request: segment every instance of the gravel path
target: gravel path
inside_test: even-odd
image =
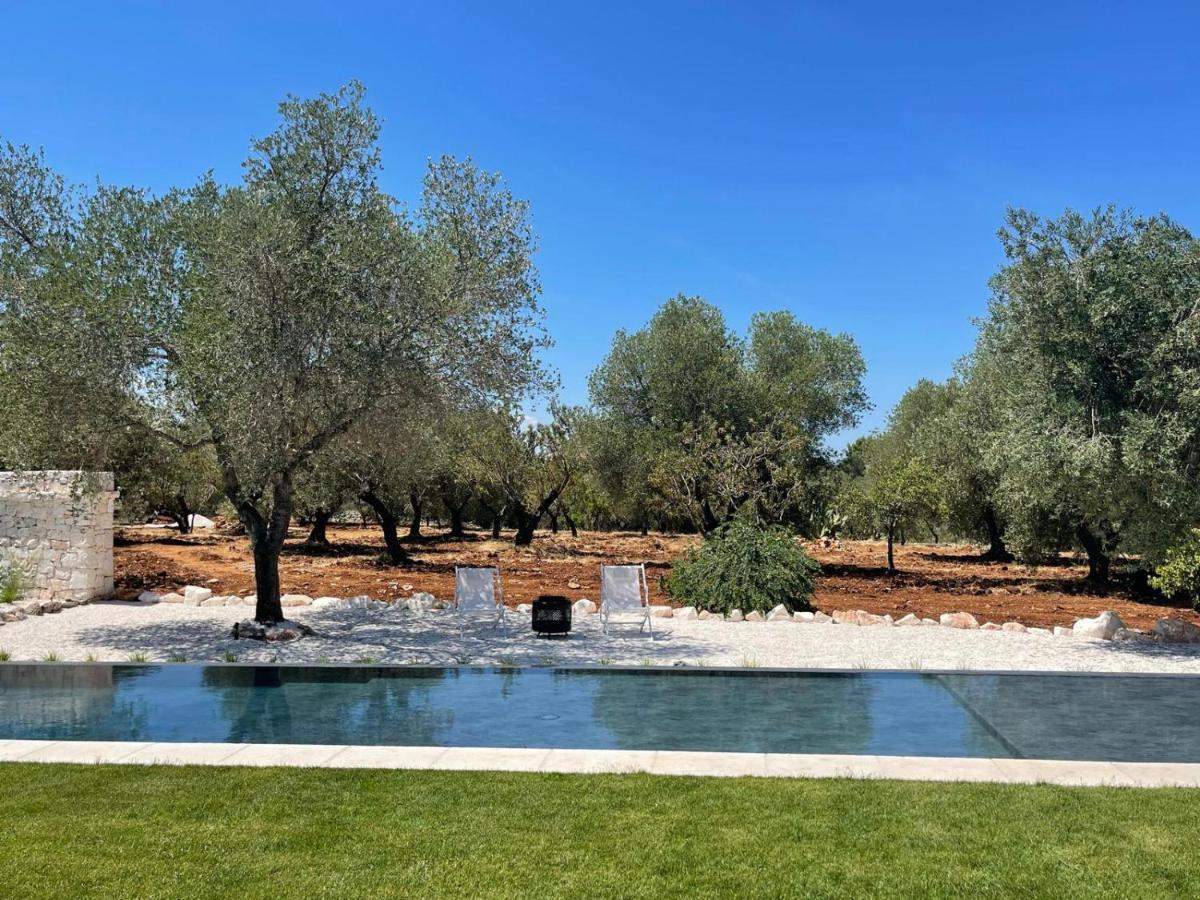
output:
[[[143,656],[149,661],[223,661],[229,653],[239,661],[545,665],[676,664],[717,666],[888,669],[1029,670],[1200,673],[1200,645],[1123,643],[1029,634],[928,627],[897,627],[758,622],[655,620],[656,640],[651,641],[629,624],[617,625],[609,636],[602,635],[597,615],[576,617],[572,636],[566,640],[537,639],[529,630],[527,614],[510,613],[510,637],[476,623],[460,638],[452,611],[413,612],[392,607],[381,611],[291,609],[294,618],[316,629],[316,635],[291,644],[265,644],[231,638],[231,624],[249,614],[249,609],[158,604],[103,602],[9,623],[0,627],[0,648],[14,661],[43,659],[125,661]]]

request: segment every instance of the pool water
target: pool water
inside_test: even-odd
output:
[[[1200,762],[1199,677],[1163,676],[859,672],[766,672],[745,670],[531,669],[363,667],[7,664],[0,666],[0,739],[84,740],[641,749],[1184,762]]]

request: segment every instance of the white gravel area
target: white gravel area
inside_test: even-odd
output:
[[[637,624],[617,623],[609,635],[602,634],[598,616],[576,616],[570,638],[548,640],[531,634],[528,613],[509,612],[509,637],[481,622],[470,624],[461,638],[453,611],[416,612],[394,607],[373,611],[288,608],[289,616],[314,628],[317,635],[291,643],[265,643],[231,638],[232,624],[252,613],[249,608],[101,602],[4,624],[0,629],[0,648],[11,660],[114,661],[206,661],[518,665],[665,665],[869,669],[1011,670],[1200,673],[1200,645],[1114,642],[1044,635],[931,627],[898,627],[769,622],[655,619],[655,640],[638,633]]]

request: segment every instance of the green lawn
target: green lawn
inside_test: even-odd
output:
[[[1200,791],[1067,788],[838,780],[781,780],[326,770],[0,764],[0,897],[303,896],[693,896],[697,895],[1146,896],[1194,895],[1200,891]]]

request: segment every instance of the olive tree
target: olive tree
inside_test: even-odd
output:
[[[16,335],[15,361],[36,371],[39,389],[61,397],[78,387],[113,399],[112,416],[185,445],[212,444],[224,494],[247,530],[254,559],[259,622],[282,620],[278,560],[293,511],[297,478],[319,453],[391,399],[443,389],[488,398],[533,379],[540,336],[532,237],[525,204],[512,198],[498,178],[446,157],[430,164],[419,209],[410,214],[379,187],[378,120],[364,104],[362,87],[354,83],[332,95],[283,101],[279,128],[253,143],[240,184],[222,185],[207,175],[192,188],[155,198],[142,191],[103,189],[90,196],[75,215],[60,216],[50,200],[17,211],[53,238],[33,266],[12,265],[21,286],[5,307],[5,337]],[[0,187],[0,195],[35,196],[49,177],[40,170],[15,173],[16,186]],[[23,241],[21,221],[4,226],[7,241]],[[63,238],[48,224],[62,219]]]
[[[1200,460],[1200,245],[1187,230],[1164,216],[1141,218],[1109,208],[1085,216],[1072,211],[1050,221],[1021,210],[1010,211],[1000,235],[1008,261],[992,280],[990,314],[981,331],[977,355],[1002,369],[999,419],[988,451],[1000,475],[996,491],[1022,555],[1036,558],[1065,526],[1087,553],[1090,580],[1101,585],[1108,580],[1111,560],[1119,551],[1142,553],[1153,559],[1171,545],[1200,511],[1195,477]]]

